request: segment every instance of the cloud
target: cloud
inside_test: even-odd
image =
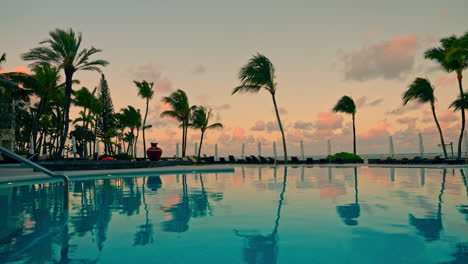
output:
[[[378,98],[380,99],[377,99],[369,103],[369,106],[377,106],[382,104],[384,99],[382,98]]]
[[[458,121],[458,116],[453,112],[448,110],[445,114],[442,115],[438,118],[440,122],[447,123],[451,123],[455,121]]]
[[[416,122],[418,119],[419,118],[411,117],[402,117],[395,120],[398,122],[396,123],[408,125],[410,127],[415,127],[416,123]]]
[[[268,132],[279,131],[279,127],[277,122],[269,121],[271,122],[267,122],[266,124],[266,128]]]
[[[336,113],[330,112],[319,112],[317,115],[317,119],[315,123],[315,127],[319,130],[331,129],[335,129],[342,128],[343,124],[343,116],[335,114]]]
[[[156,81],[156,88],[158,91],[159,92],[169,93],[173,91],[172,86],[172,85],[171,81],[166,78],[161,79],[163,80]]]
[[[411,111],[420,109],[423,105],[421,104],[414,103],[410,103],[405,106],[402,106],[386,112],[385,114],[388,115],[397,115],[397,116],[405,114]]]
[[[299,120],[294,123],[294,128],[296,129],[307,130],[311,130],[313,128],[313,124],[312,122],[308,122],[302,121]]]
[[[250,128],[250,130],[255,131],[265,131],[266,127],[266,125],[264,121],[258,120],[260,121],[256,121],[253,127]]]
[[[157,91],[166,93],[167,92],[172,92],[172,82],[166,77],[162,75],[164,75],[160,67],[156,66],[151,63],[146,64],[138,66],[135,70],[131,70],[134,79],[138,81],[145,80],[149,82],[153,82]]]
[[[31,73],[30,69],[24,66],[21,65],[16,67],[11,71],[4,71],[0,69],[0,73],[15,72],[23,73],[27,74],[31,74]]]
[[[398,79],[413,68],[415,61],[416,52],[421,46],[419,38],[415,34],[402,35],[389,40],[384,40],[380,42],[358,50],[346,52],[341,56],[341,60],[344,66],[344,73],[347,80],[363,81],[380,78],[387,79]]]
[[[204,65],[198,64],[198,66],[197,64],[192,72],[194,73],[192,74],[195,74],[200,75],[206,73],[206,67]]]
[[[223,104],[221,105],[215,106],[214,108],[219,111],[226,110],[230,109],[231,107],[231,105],[229,104]]]
[[[367,100],[368,100],[367,96],[361,96],[363,97],[359,97],[356,101],[356,105],[359,109],[360,108],[366,105]]]
[[[283,115],[284,113],[284,115],[288,114],[288,112],[285,108],[281,107],[278,109],[279,113]]]
[[[367,130],[362,133],[358,134],[358,137],[365,140],[370,141],[380,141],[384,142],[384,141],[389,134],[387,130],[388,126],[389,126],[388,123],[382,123],[375,128],[371,128]]]

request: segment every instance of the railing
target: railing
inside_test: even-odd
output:
[[[65,175],[55,173],[32,161],[19,155],[8,149],[1,146],[0,147],[0,152],[9,157],[21,163],[26,164],[31,167],[38,171],[39,171],[51,177],[55,178],[59,178],[63,179],[64,182],[67,186],[69,183],[69,177]]]

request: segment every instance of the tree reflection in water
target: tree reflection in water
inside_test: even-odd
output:
[[[152,190],[157,191],[162,186],[162,182],[159,176],[150,176],[146,178],[143,178],[142,189],[141,187],[142,193],[142,197],[145,213],[145,223],[138,226],[138,230],[134,236],[134,246],[139,245],[143,246],[154,242],[153,234],[154,234],[153,228],[153,224],[150,223],[149,218],[149,211],[148,206],[146,202],[145,181],[146,181],[146,186]]]
[[[182,190],[181,201],[169,207],[163,207],[162,210],[167,213],[170,213],[172,217],[171,219],[163,222],[162,225],[163,230],[169,232],[177,232],[179,233],[187,231],[189,227],[188,223],[190,219],[190,208],[187,185],[187,178],[186,174],[182,174]]]
[[[244,233],[238,230],[234,230],[235,235],[239,236],[244,238],[244,244],[243,253],[244,261],[249,264],[258,263],[277,263],[278,245],[278,233],[279,223],[281,215],[281,209],[283,204],[287,181],[287,167],[284,167],[284,172],[282,189],[278,203],[275,222],[273,230],[270,234],[266,235],[256,234],[250,234]]]
[[[358,225],[358,221],[357,220],[360,216],[360,208],[358,196],[358,184],[357,167],[354,167],[354,187],[355,199],[354,203],[345,205],[337,206],[336,209],[338,214],[342,219],[345,224],[350,226],[354,226]]]
[[[426,241],[432,241],[440,239],[440,233],[443,228],[442,219],[442,205],[443,201],[442,200],[445,189],[446,175],[446,169],[444,169],[442,173],[441,189],[438,198],[438,208],[435,217],[432,214],[427,217],[417,218],[413,214],[409,214],[409,223],[417,229],[419,234],[425,237]]]
[[[454,254],[452,254],[453,258],[454,258],[452,261],[440,263],[443,264],[464,264],[468,263],[468,243],[458,243],[456,246],[456,250]]]

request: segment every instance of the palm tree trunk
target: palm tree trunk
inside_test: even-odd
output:
[[[65,95],[65,99],[63,123],[63,131],[61,136],[59,148],[57,154],[57,156],[61,156],[64,149],[66,140],[68,135],[69,127],[69,114],[71,102],[72,84],[73,72],[74,71],[69,69],[65,69],[66,80]]]
[[[149,100],[147,97],[146,104],[146,110],[143,122],[143,129],[142,133],[143,139],[143,144],[144,148],[143,149],[144,155],[144,159],[146,159],[146,141],[145,132],[146,128],[145,130],[147,116],[148,110]]]
[[[277,104],[274,93],[271,93],[274,106],[277,119],[280,130],[282,136],[284,155],[284,160],[286,164],[288,160],[287,151],[286,141],[283,128],[280,117],[278,109]]]
[[[353,130],[353,152],[355,156],[356,154],[356,136],[355,121],[355,113],[352,114]]]
[[[32,133],[33,141],[35,145],[35,149],[37,149],[37,135],[39,128],[39,122],[42,115],[44,111],[45,105],[45,101],[46,103],[48,99],[47,94],[42,97],[39,103],[38,109],[34,120],[32,126]]]
[[[443,149],[445,159],[446,158],[448,157],[447,154],[446,147],[444,139],[442,130],[438,121],[435,110],[435,106],[434,103],[431,103],[431,108],[434,120],[438,129],[440,137],[442,147]]]
[[[465,109],[464,102],[463,97],[464,99],[464,94],[462,84],[462,73],[463,72],[459,71],[457,73],[458,84],[460,93],[460,108],[462,121],[460,134],[458,144],[458,153],[457,158],[460,159],[461,159],[462,151],[462,143],[464,134],[465,124]]]
[[[201,136],[200,143],[198,151],[198,156],[197,161],[199,164],[200,160],[201,152],[203,141],[204,135],[204,131],[202,131]]]

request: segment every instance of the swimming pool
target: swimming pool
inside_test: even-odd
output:
[[[178,174],[77,181],[71,183],[69,207],[65,209],[62,198],[62,184],[55,183],[13,187],[0,186],[0,263],[468,263],[468,193],[466,171],[462,169],[435,169],[350,167],[346,168],[238,166],[234,173]]]

